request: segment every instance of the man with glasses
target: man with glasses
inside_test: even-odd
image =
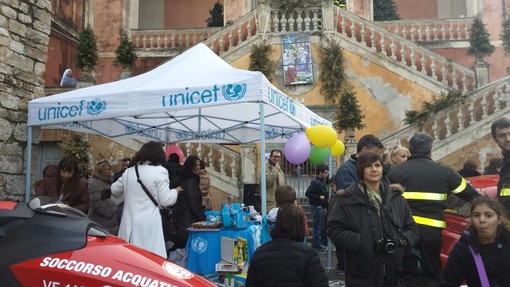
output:
[[[270,156],[266,164],[266,210],[270,210],[276,207],[275,192],[277,187],[285,184],[285,179],[284,174],[280,167],[280,162],[282,155],[282,151],[274,149],[270,152]]]

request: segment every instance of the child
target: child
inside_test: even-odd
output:
[[[275,194],[276,207],[270,210],[267,216],[267,221],[270,223],[274,223],[276,220],[279,207],[284,204],[292,204],[298,206],[296,198],[297,198],[296,192],[292,186],[286,185],[282,185],[277,187]],[[308,232],[307,217],[303,212],[304,217],[305,227],[305,233],[307,236]]]

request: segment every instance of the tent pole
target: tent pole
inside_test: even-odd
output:
[[[27,138],[26,159],[26,170],[25,191],[25,201],[28,202],[30,201],[30,197],[31,169],[32,148],[32,128],[31,126],[27,126]]]
[[[331,150],[330,148],[330,154],[328,158],[328,167],[329,171],[328,172],[330,180],[329,188],[330,190],[329,197],[331,197],[333,192],[336,192],[331,190],[331,180],[335,180],[333,178],[332,161],[332,157]],[[328,263],[327,270],[332,270],[331,261],[332,263],[332,245],[331,241],[328,236]],[[328,201],[329,203],[329,198]],[[329,209],[328,212],[330,211]]]
[[[266,174],[265,151],[265,123],[264,106],[264,102],[260,101],[259,104],[260,129],[260,157],[261,161],[260,170],[261,204],[261,211],[263,216],[267,214],[266,205]]]

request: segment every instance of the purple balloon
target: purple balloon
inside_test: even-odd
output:
[[[284,150],[284,154],[286,158],[290,163],[295,164],[300,164],[306,161],[310,154],[311,148],[311,144],[305,132],[300,132],[289,139],[285,145]]]

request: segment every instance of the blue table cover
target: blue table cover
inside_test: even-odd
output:
[[[218,230],[192,230],[189,237],[186,248],[188,252],[188,264],[187,268],[191,271],[198,274],[207,274],[216,273],[215,268],[215,264],[221,260],[221,237],[224,236],[236,239],[239,237],[246,239],[248,243],[249,258],[250,260],[256,248],[260,246],[260,225],[251,225],[244,229],[238,229],[226,228]]]

